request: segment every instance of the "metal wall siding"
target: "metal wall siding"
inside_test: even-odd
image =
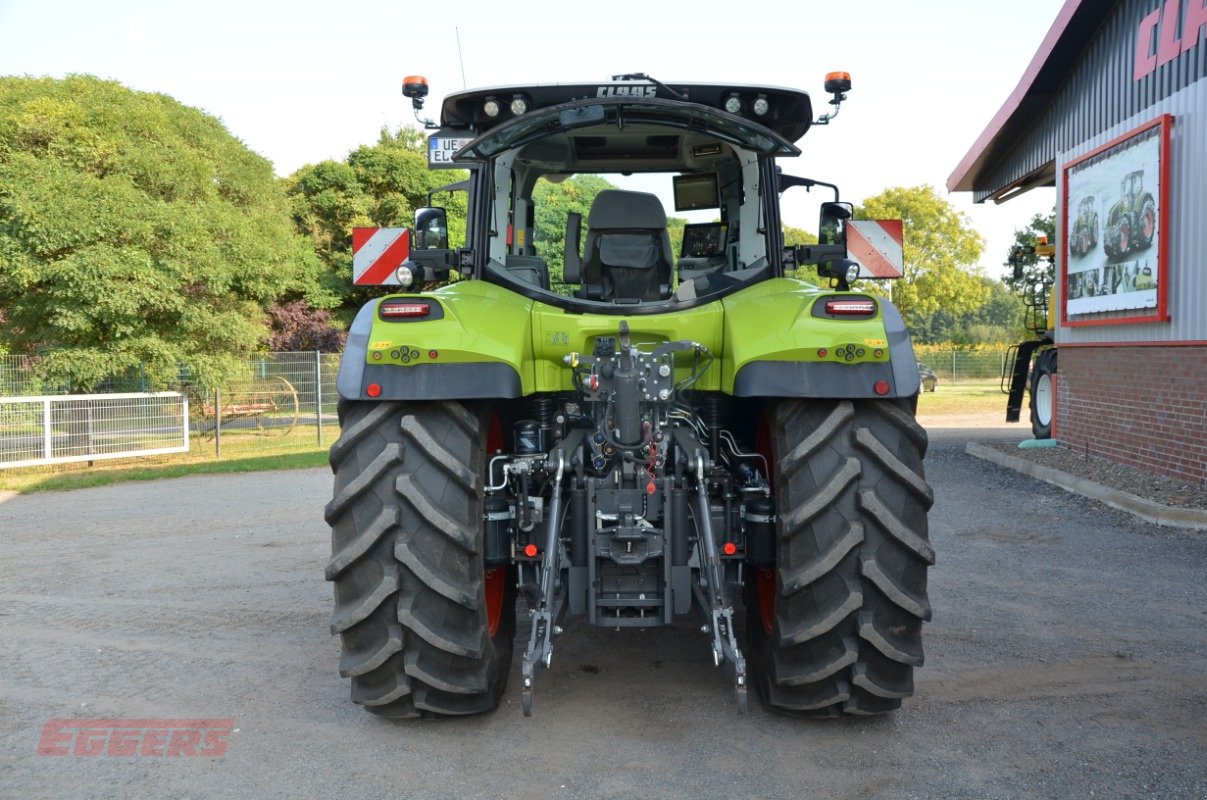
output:
[[[1111,10],[1069,77],[1057,90],[1051,102],[1032,124],[1020,131],[1009,151],[978,180],[978,184],[989,188],[974,192],[975,201],[982,202],[1000,189],[1010,185],[1056,160],[1059,154],[1071,151],[1087,140],[1132,118],[1178,91],[1207,76],[1207,42],[1203,42],[1138,81],[1133,79],[1137,29],[1143,17],[1165,4],[1161,0],[1123,0]]]
[[[1103,144],[1163,114],[1174,116],[1169,155],[1171,162],[1169,195],[1168,310],[1171,322],[1115,325],[1057,329],[1058,343],[1207,341],[1207,212],[1207,109],[1207,80],[1200,80],[1187,88],[1173,94],[1083,142],[1060,156],[1056,166],[1058,179],[1065,164]],[[1057,179],[1057,209],[1063,208],[1062,185]],[[1058,241],[1063,241],[1062,220],[1058,212]],[[1207,42],[1198,49],[1207,50]]]
[[[974,193],[978,202],[1046,166],[1054,163],[1058,210],[1062,203],[1061,171],[1066,163],[1162,114],[1174,115],[1170,152],[1168,306],[1171,322],[1060,328],[1057,341],[1068,343],[1207,341],[1207,207],[1207,41],[1203,41],[1138,81],[1133,78],[1138,26],[1145,16],[1166,6],[1165,0],[1123,0],[1114,5],[1049,103],[1030,125],[1018,125],[1008,152],[977,181],[984,189]],[[1058,237],[1063,237],[1062,221],[1058,212]],[[1179,3],[1183,17],[1188,0]]]

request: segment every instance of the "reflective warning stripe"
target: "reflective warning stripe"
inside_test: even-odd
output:
[[[903,225],[901,220],[860,220],[847,223],[847,241],[848,257],[860,264],[860,278],[897,278],[903,276]]]
[[[353,263],[354,285],[398,285],[395,271],[409,256],[409,231],[404,228],[353,228]]]

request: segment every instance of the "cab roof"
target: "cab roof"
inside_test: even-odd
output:
[[[637,103],[653,100],[701,105],[725,111],[726,102],[735,97],[740,104],[738,115],[769,129],[790,142],[798,141],[808,130],[812,121],[812,110],[809,95],[802,91],[780,87],[686,83],[660,84],[646,80],[613,80],[608,82],[495,87],[458,92],[446,97],[441,108],[440,123],[444,128],[468,129],[481,134],[497,125],[517,119],[511,109],[512,101],[518,98],[524,101],[525,113],[578,100],[598,98],[624,98]],[[761,116],[754,113],[755,101],[761,98],[767,102],[767,112]],[[486,114],[487,100],[495,100],[499,111],[494,118]]]

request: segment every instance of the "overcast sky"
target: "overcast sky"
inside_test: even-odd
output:
[[[358,145],[375,141],[379,128],[414,123],[409,104],[399,93],[403,75],[424,74],[433,88],[428,107],[434,111],[445,94],[469,88],[516,83],[598,81],[623,72],[646,72],[664,81],[757,83],[805,89],[825,109],[824,73],[839,69],[851,72],[854,87],[837,120],[805,135],[802,158],[782,162],[786,172],[838,183],[845,199],[857,202],[890,186],[930,184],[970,218],[988,242],[981,264],[996,278],[1014,234],[1037,212],[1052,210],[1054,191],[1036,190],[1000,206],[972,203],[969,193],[946,194],[947,178],[1013,90],[1064,2],[1060,0],[829,0],[762,0],[756,3],[682,3],[426,2],[280,0],[0,0],[0,75],[63,75],[81,72],[117,80],[135,89],[162,92],[220,117],[235,136],[272,161],[280,176],[323,158],[340,159]],[[814,203],[788,201],[784,222],[815,230]]]

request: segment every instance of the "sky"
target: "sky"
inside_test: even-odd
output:
[[[233,134],[273,163],[279,176],[324,159],[341,159],[359,145],[376,141],[380,128],[415,124],[409,101],[400,95],[402,77],[423,74],[432,88],[426,108],[435,114],[444,95],[468,88],[513,84],[602,81],[618,73],[645,72],[665,82],[712,82],[785,86],[810,91],[817,114],[829,109],[822,86],[827,71],[850,71],[853,88],[838,117],[827,127],[815,127],[801,140],[802,157],[780,162],[786,172],[839,184],[843,199],[857,202],[889,187],[929,184],[964,214],[987,241],[981,265],[989,276],[999,277],[1016,228],[1024,228],[1034,214],[1052,211],[1054,189],[1035,190],[999,206],[973,203],[970,193],[947,193],[946,180],[1014,89],[1063,4],[1063,0],[761,0],[757,3],[690,2],[579,4],[530,0],[437,2],[280,0],[0,0],[0,75],[93,74],[139,90],[161,92],[219,117]],[[817,198],[793,198],[799,188],[785,195],[784,222],[814,231]]]

